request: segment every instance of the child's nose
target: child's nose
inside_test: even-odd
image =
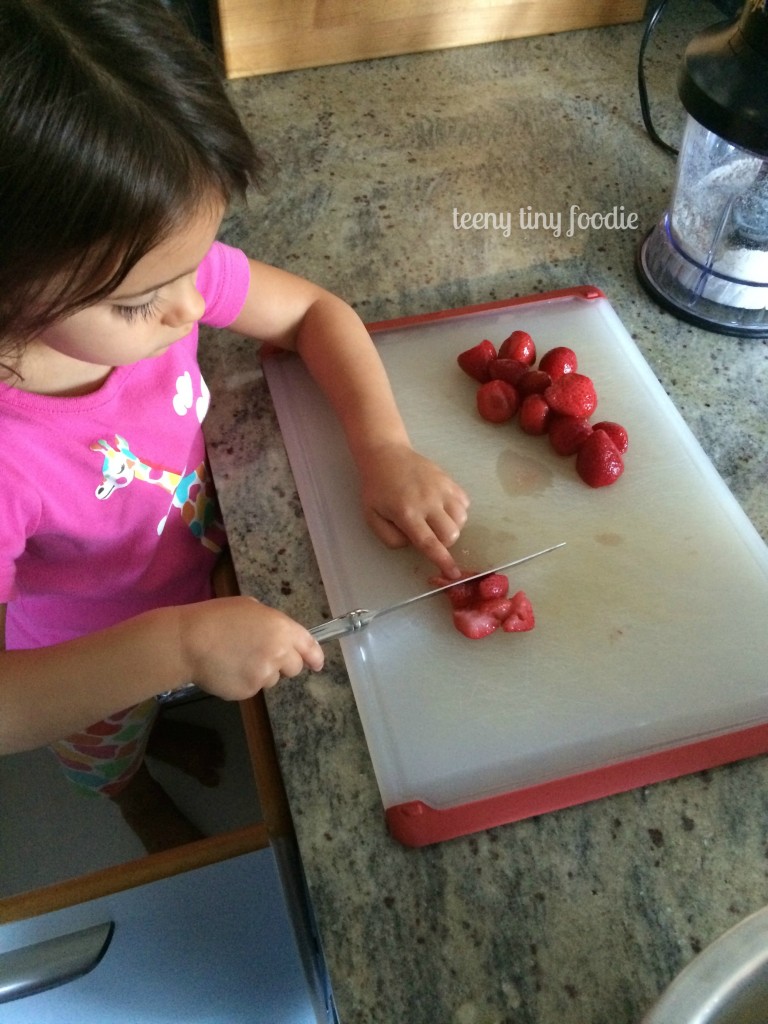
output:
[[[192,280],[179,285],[168,303],[164,312],[163,319],[168,326],[175,327],[181,327],[198,321],[203,315],[205,308],[205,302]]]

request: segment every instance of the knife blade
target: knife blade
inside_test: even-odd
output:
[[[448,590],[455,586],[473,581],[517,566],[563,547],[566,542],[562,542],[503,564],[451,582],[419,594],[378,610],[361,609],[353,610],[310,628],[309,631],[320,644],[337,638],[343,637],[366,628],[375,619],[402,609],[410,605]]]

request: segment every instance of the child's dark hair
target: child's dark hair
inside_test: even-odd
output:
[[[2,0],[0,13],[0,352],[6,357],[50,323],[103,298],[116,288],[134,264],[204,202],[241,197],[258,176],[261,165],[255,149],[228,99],[212,57],[157,0]]]

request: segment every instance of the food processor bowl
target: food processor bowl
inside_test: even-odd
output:
[[[638,275],[645,288],[658,303],[681,318],[719,333],[768,338],[768,87],[768,0],[746,0],[739,19],[700,32],[686,48],[678,82],[679,96],[688,115],[679,154],[676,179],[671,205],[638,248],[636,263]]]
[[[718,332],[751,337],[768,337],[768,159],[728,142],[688,117],[679,159],[676,183],[670,207],[639,247],[637,265],[639,279],[658,303],[685,320]]]

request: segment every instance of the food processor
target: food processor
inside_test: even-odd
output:
[[[687,115],[670,207],[642,242],[637,255],[637,271],[643,285],[658,303],[680,318],[712,331],[743,337],[768,338],[768,8],[768,0],[748,0],[736,21],[716,25],[698,34],[687,47],[678,80],[678,92]]]

